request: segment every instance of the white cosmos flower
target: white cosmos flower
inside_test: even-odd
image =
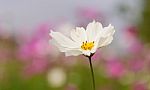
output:
[[[58,32],[51,31],[50,34],[50,36],[53,38],[49,41],[54,44],[58,47],[61,52],[65,52],[65,55],[68,56],[76,56],[82,54],[86,56],[91,56],[95,53],[97,49],[107,45],[111,43],[113,39],[113,35],[115,31],[114,27],[111,24],[106,27],[103,28],[101,23],[93,21],[94,22],[89,23],[86,28],[86,30],[82,27],[77,27],[71,31],[71,33],[70,37],[67,37],[62,34]]]

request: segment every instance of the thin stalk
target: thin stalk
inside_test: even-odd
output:
[[[90,66],[92,78],[93,84],[93,90],[95,90],[95,81],[93,68],[92,63],[91,57],[88,57],[89,59]]]

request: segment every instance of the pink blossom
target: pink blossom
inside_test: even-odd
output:
[[[108,75],[112,77],[120,77],[125,74],[125,70],[124,65],[120,62],[116,60],[111,60],[113,61],[107,61],[106,66],[106,70]]]
[[[25,66],[24,65],[24,70],[23,70],[25,74],[31,75],[43,72],[47,67],[48,63],[48,57],[50,54],[51,49],[49,48],[51,48],[48,43],[49,41],[49,37],[48,33],[50,28],[50,25],[48,24],[43,24],[38,26],[36,30],[37,30],[35,34],[32,36],[30,40],[24,40],[27,41],[22,44],[20,44],[20,47],[17,55],[24,64]]]
[[[37,31],[29,41],[25,42],[22,44],[21,45],[19,50],[19,54],[22,59],[26,59],[34,57],[44,57],[49,54],[50,54],[50,47],[48,43],[49,41],[49,36],[48,34],[50,27],[48,24],[44,24],[40,25],[37,29]]]
[[[144,61],[141,59],[137,58],[136,60],[136,58],[134,59],[129,61],[129,66],[131,70],[136,71],[141,71],[143,69],[144,65]]]
[[[145,84],[141,83],[137,83],[133,85],[133,89],[131,90],[148,90],[148,89]]]
[[[127,28],[126,31],[126,39],[128,40],[128,44],[129,44],[128,50],[133,53],[137,53],[141,52],[142,48],[143,50],[143,45],[139,39],[138,36],[138,31],[136,27],[135,26],[131,26]]]
[[[44,72],[47,68],[48,64],[48,60],[40,58],[36,59],[32,59],[30,62],[26,63],[26,64],[23,71],[23,76],[24,74],[29,76],[32,75],[39,73],[40,73]]]

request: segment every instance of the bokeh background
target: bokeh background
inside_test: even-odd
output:
[[[110,23],[115,26],[116,32],[112,44],[106,47],[99,49],[93,57],[93,64],[95,73],[96,83],[96,89],[99,90],[150,90],[150,0],[0,0],[0,90],[92,90],[92,86],[91,75],[89,66],[88,59],[82,55],[77,57],[65,57],[64,53],[60,53],[56,47],[48,43],[51,38],[49,35],[50,30],[58,31],[68,35],[71,29],[77,26],[85,27],[90,22],[94,20],[101,22],[105,27]]]

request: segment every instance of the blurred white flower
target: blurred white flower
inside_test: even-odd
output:
[[[50,85],[50,86],[55,88],[60,87],[64,85],[66,81],[66,75],[65,71],[61,68],[55,68],[51,70],[48,72],[48,82]]]
[[[88,24],[86,30],[82,27],[77,27],[71,31],[71,37],[69,38],[58,32],[51,31],[50,35],[52,38],[53,39],[49,41],[54,44],[58,47],[61,52],[65,52],[65,55],[68,56],[73,56],[71,55],[76,56],[82,54],[84,54],[86,56],[90,56],[94,54],[98,48],[105,46],[111,43],[113,39],[113,35],[115,31],[114,27],[111,25],[108,26],[103,28],[101,23],[93,21],[93,22]]]

